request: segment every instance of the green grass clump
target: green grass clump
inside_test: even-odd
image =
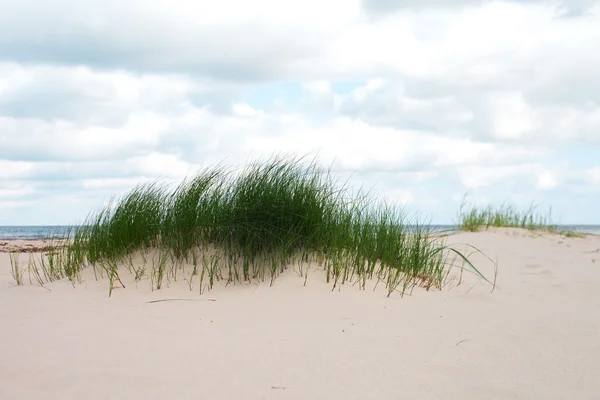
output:
[[[584,233],[572,231],[573,230],[564,230],[559,233],[563,236],[570,238],[585,238],[586,236]]]
[[[171,190],[157,182],[137,186],[120,200],[89,215],[86,221],[74,231],[73,238],[60,257],[61,273],[73,281],[79,279],[82,268],[91,265],[97,278],[107,276],[110,284],[109,295],[117,281],[121,284],[119,265],[127,267],[138,282],[146,273],[146,262],[151,261],[149,275],[152,289],[161,289],[166,281],[177,280],[188,263],[194,265],[188,280],[191,291],[195,280],[199,285],[199,291],[212,288],[216,281],[223,280],[229,283],[271,280],[271,285],[280,273],[292,265],[306,279],[309,264],[314,261],[320,265],[333,289],[349,281],[365,289],[367,279],[376,279],[386,284],[388,295],[396,291],[405,292],[416,286],[441,288],[447,269],[449,255],[461,257],[471,271],[484,279],[483,275],[460,253],[445,246],[427,224],[408,220],[402,211],[364,194],[351,197],[346,186],[337,184],[328,171],[318,167],[316,163],[299,158],[274,157],[266,161],[251,164],[241,171],[229,170],[221,166],[205,170]],[[145,266],[135,266],[134,257],[141,257]]]
[[[458,229],[464,231],[475,232],[484,228],[495,227],[506,227],[521,228],[534,231],[557,232],[557,227],[552,221],[552,216],[551,209],[546,215],[535,212],[535,205],[531,205],[529,209],[525,211],[518,211],[515,207],[503,205],[495,209],[490,206],[483,208],[468,205],[463,199],[459,213],[458,222]]]
[[[73,282],[77,281],[81,283],[81,267],[85,259],[83,255],[80,242],[73,243],[71,239],[59,238],[58,236],[47,241],[40,247],[28,247],[24,249],[17,249],[9,254],[12,275],[18,285],[23,285],[23,272],[27,271],[30,284],[34,281],[43,288],[47,283],[67,278]],[[29,256],[26,270],[19,267],[19,254],[28,252]],[[76,228],[70,228],[66,236],[69,238]]]

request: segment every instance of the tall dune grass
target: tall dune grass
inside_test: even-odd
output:
[[[481,278],[486,279],[462,254],[446,247],[427,225],[408,219],[400,210],[366,195],[350,196],[346,186],[337,184],[329,172],[302,158],[274,158],[251,164],[238,174],[221,166],[205,170],[171,190],[157,182],[137,186],[119,201],[90,214],[85,222],[75,230],[72,240],[60,257],[64,273],[72,281],[79,279],[81,269],[90,264],[97,278],[107,276],[109,280],[109,295],[117,281],[124,287],[119,275],[124,271],[118,266],[127,266],[138,282],[146,272],[146,267],[134,267],[133,255],[140,255],[146,264],[150,260],[150,280],[153,289],[161,289],[165,280],[175,280],[185,264],[194,263],[189,285],[192,290],[192,280],[196,275],[201,291],[212,288],[217,279],[231,283],[269,280],[272,284],[278,275],[292,265],[306,278],[309,263],[315,261],[324,269],[327,281],[335,288],[349,281],[365,289],[367,280],[376,279],[385,283],[389,294],[398,291],[403,293],[416,286],[441,288],[450,254],[461,256],[470,270]]]

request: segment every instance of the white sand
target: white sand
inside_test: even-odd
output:
[[[220,287],[203,296],[190,292],[185,281],[152,293],[146,282],[114,290],[112,299],[107,296],[108,281],[95,282],[87,270],[85,284],[73,286],[66,280],[47,285],[50,291],[31,285],[15,286],[10,275],[8,254],[0,252],[0,399],[432,399],[600,399],[600,237],[568,238],[546,235],[537,238],[518,230],[452,235],[448,243],[471,243],[499,261],[499,272],[496,291],[470,277],[461,285],[430,292],[415,291],[412,296],[385,298],[385,291],[360,291],[348,285],[333,293],[320,274],[312,273],[305,288],[302,279],[290,269],[275,281],[275,286],[261,285]],[[491,264],[477,255],[478,265],[488,277],[494,274]],[[185,298],[205,301],[147,303],[150,299]]]

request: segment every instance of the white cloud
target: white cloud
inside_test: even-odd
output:
[[[26,176],[34,170],[35,166],[33,163],[21,161],[16,161],[4,160],[0,159],[0,178],[4,180],[19,178]]]
[[[144,176],[152,176],[162,178],[177,178],[182,179],[191,172],[194,173],[193,165],[180,159],[177,155],[153,152],[144,156],[134,157],[126,160],[125,164],[132,173]]]
[[[21,197],[35,193],[36,191],[34,187],[30,185],[26,185],[19,183],[8,182],[10,183],[4,185],[0,184],[0,198],[16,198]]]
[[[169,127],[169,120],[163,116],[145,112],[130,114],[123,125],[115,127],[99,125],[82,126],[73,122],[63,120],[48,122],[36,119],[21,119],[0,117],[0,128],[5,144],[0,151],[0,157],[8,158],[15,155],[25,158],[28,154],[38,159],[91,160],[119,156],[133,148],[150,148],[158,144],[159,136]]]
[[[107,1],[101,5],[85,0],[57,0],[50,5],[31,0],[0,2],[0,203],[14,208],[14,199],[45,202],[58,210],[69,198],[73,208],[52,213],[57,218],[71,218],[107,196],[148,178],[180,179],[199,168],[222,161],[236,164],[277,152],[318,153],[320,161],[342,175],[353,169],[367,187],[376,182],[390,196],[448,219],[456,204],[452,196],[469,188],[475,197],[493,202],[508,194],[515,199],[539,196],[545,201],[559,201],[556,187],[575,189],[591,198],[600,192],[596,158],[576,160],[568,148],[600,149],[600,82],[596,77],[600,65],[600,9],[597,2],[503,1],[460,1],[452,7],[441,1],[398,2],[348,0],[291,2],[259,0],[250,4],[229,0],[211,4],[181,0]],[[25,211],[12,213],[15,222],[30,215]],[[275,94],[272,85],[286,87]]]
[[[35,204],[35,202],[29,201],[0,201],[0,212],[4,212],[14,210],[12,209],[17,209],[21,208],[21,209],[29,207]],[[1,221],[6,218],[2,218],[0,221]],[[11,220],[6,220],[9,221]]]
[[[532,114],[521,93],[501,93],[491,96],[491,106],[493,133],[494,136],[500,139],[519,139],[533,131],[534,127]]]
[[[411,204],[416,199],[412,191],[407,189],[396,189],[394,190],[385,191],[382,197],[386,199],[388,204],[395,204],[401,207],[407,206]]]
[[[486,168],[478,166],[476,167],[461,167],[458,172],[459,178],[464,188],[468,190],[477,189],[493,186],[499,182],[514,179],[522,170],[517,166],[510,166]]]
[[[510,186],[510,183],[523,182],[527,184],[530,182],[535,184],[538,189],[542,190],[546,190],[554,188],[558,186],[558,182],[555,176],[551,172],[547,171],[541,163],[518,163],[517,164],[485,166],[481,165],[458,167],[458,176],[464,188],[468,190],[477,189],[496,186],[500,183]]]
[[[558,187],[559,183],[557,178],[552,172],[548,171],[544,171],[538,176],[538,180],[536,186],[539,190],[550,190]]]
[[[600,185],[600,166],[594,166],[596,167],[589,168],[584,174],[585,177],[588,182],[593,185]]]
[[[305,82],[303,85],[304,88],[313,94],[320,95],[326,95],[331,93],[331,86],[329,82],[325,80],[319,80],[315,81]]]
[[[245,117],[253,117],[257,115],[257,111],[249,105],[245,103],[238,103],[233,105],[233,110],[236,116]]]
[[[85,179],[81,181],[83,188],[88,189],[93,189],[126,190],[134,187],[138,184],[146,182],[150,180],[149,178],[141,176],[137,176],[130,178],[109,178],[89,179]]]
[[[25,0],[17,3],[3,3],[0,14],[0,26],[4,27],[3,37],[6,43],[0,49],[10,50],[14,58],[21,60],[34,60],[38,62],[56,61],[66,63],[82,63],[93,59],[95,65],[117,67],[125,64],[136,69],[175,70],[235,79],[240,70],[256,78],[279,75],[298,60],[321,55],[324,48],[322,43],[351,21],[360,16],[359,0],[344,0],[289,2],[270,0],[257,0],[251,4],[243,4],[236,0],[224,0],[217,3],[191,2],[184,0],[151,0],[106,1],[101,6],[90,0],[60,0],[50,5],[33,0]]]

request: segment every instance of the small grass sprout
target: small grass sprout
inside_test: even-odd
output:
[[[584,233],[572,231],[573,230],[570,230],[560,231],[560,235],[569,238],[585,238],[586,236]]]
[[[11,252],[10,254],[9,252],[9,256],[11,267],[11,274],[17,285],[23,285],[23,273],[19,265],[19,253],[15,252]]]

